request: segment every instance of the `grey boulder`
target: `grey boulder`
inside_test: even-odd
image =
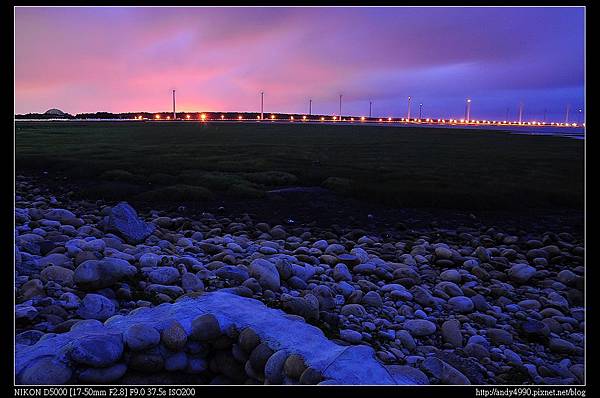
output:
[[[125,239],[129,243],[135,244],[143,242],[146,238],[154,232],[155,228],[154,224],[144,222],[139,218],[135,209],[125,202],[121,202],[111,209],[106,221],[105,228],[109,231],[115,232]]]

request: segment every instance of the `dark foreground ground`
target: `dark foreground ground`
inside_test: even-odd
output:
[[[241,123],[76,122],[17,122],[16,127],[16,170],[34,175],[47,172],[52,176],[59,176],[77,184],[77,193],[83,196],[116,200],[127,199],[136,203],[209,202],[225,198],[263,198],[266,191],[277,188],[295,186],[321,186],[344,196],[397,207],[479,209],[491,210],[541,208],[562,208],[581,209],[583,202],[583,141],[555,137],[517,136],[495,131],[364,126],[336,126]]]

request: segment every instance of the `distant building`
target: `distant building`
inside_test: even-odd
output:
[[[44,113],[45,115],[60,116],[66,116],[66,113],[58,109],[53,108],[48,110]]]

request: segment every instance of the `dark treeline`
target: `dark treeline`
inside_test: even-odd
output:
[[[167,120],[173,120],[173,112],[155,112],[157,113],[143,112],[113,113],[109,112],[96,112],[94,113],[80,113],[73,115],[66,113],[61,115],[55,114],[43,114],[37,113],[19,114],[15,115],[15,119],[118,119]],[[177,120],[211,120],[256,119],[260,118],[260,113],[256,112],[177,112],[176,115]],[[318,120],[322,118],[328,120],[332,119],[333,115],[313,115],[282,113],[270,113],[264,112],[264,119],[288,119],[292,118],[295,120]],[[360,117],[343,116],[344,120],[360,120]],[[364,120],[376,121],[379,118],[370,118],[366,117]]]
[[[29,113],[27,114],[19,114],[15,115],[15,119],[74,119],[77,117],[67,113],[63,114],[49,114],[43,113],[45,114],[35,113]]]

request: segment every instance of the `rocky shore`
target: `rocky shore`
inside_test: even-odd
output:
[[[137,212],[126,203],[90,202],[43,189],[27,178],[16,178],[15,241],[16,351],[90,323],[110,322],[115,315],[127,316],[141,308],[150,308],[219,290],[259,301],[318,327],[334,344],[372,347],[380,364],[391,366],[416,384],[578,384],[584,383],[584,246],[581,236],[571,231],[508,229],[496,226],[414,229],[404,223],[402,230],[376,231],[360,228],[297,222],[273,225],[244,213],[234,216],[204,213],[189,218],[183,212],[158,210]],[[135,355],[117,356],[104,362],[92,364],[87,377],[109,374],[104,383],[135,377],[128,369],[138,372],[144,380],[164,380],[169,374],[188,375],[190,383],[274,383],[266,375],[265,364],[270,361],[287,365],[289,359],[258,343],[243,350],[240,338],[256,332],[246,329],[231,332],[227,340],[219,334],[183,342],[175,359],[172,350],[154,352],[148,366]],[[158,330],[133,327],[119,338],[133,351],[178,343]],[[299,357],[285,377],[276,376],[274,382],[299,383],[308,368]],[[53,364],[36,363],[17,376],[26,384],[41,368],[59,370]],[[218,360],[241,370],[235,377],[225,377]],[[307,385],[323,382],[322,374],[310,373],[303,377]],[[213,351],[199,349],[197,342],[209,341]],[[205,334],[215,325],[201,326],[196,333]],[[173,328],[174,339],[189,335]],[[65,370],[57,380],[69,381]],[[216,353],[227,348],[227,355]]]

